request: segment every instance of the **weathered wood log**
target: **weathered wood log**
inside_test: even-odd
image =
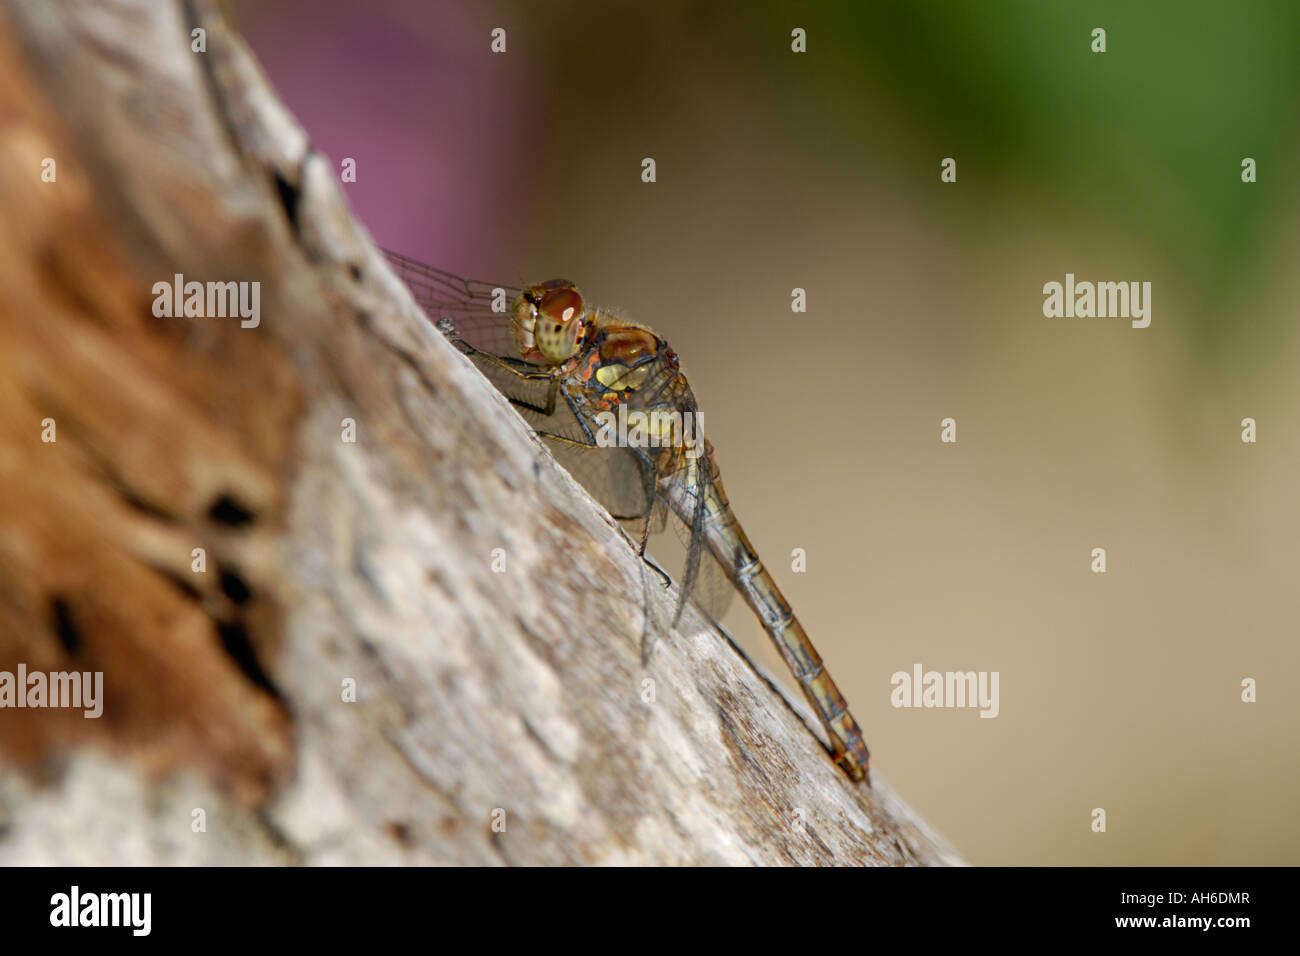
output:
[[[77,709],[0,709],[0,863],[961,863],[876,775],[872,788],[852,785],[831,763],[801,702],[789,703],[717,630],[690,614],[670,633],[672,594],[650,590],[657,640],[649,665],[642,666],[643,566],[617,525],[576,485],[490,385],[431,328],[350,214],[331,166],[277,101],[242,44],[208,3],[119,0],[112,4],[7,0],[0,16],[0,671],[103,671],[103,717],[89,720]],[[155,317],[155,284],[185,281],[260,282],[260,320]],[[203,28],[206,51],[192,50],[193,29]]]

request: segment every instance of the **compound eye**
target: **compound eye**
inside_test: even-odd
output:
[[[584,306],[582,297],[573,286],[545,290],[539,298],[537,305],[539,314],[561,328],[582,315]]]
[[[531,341],[522,344],[532,347],[545,362],[553,364],[563,363],[577,354],[587,328],[583,299],[572,283],[565,280],[552,280],[529,290],[525,297],[532,310]],[[527,356],[529,349],[520,347]]]

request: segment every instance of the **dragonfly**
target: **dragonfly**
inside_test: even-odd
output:
[[[732,593],[740,593],[776,646],[827,733],[836,763],[852,780],[869,782],[869,753],[861,731],[820,656],[754,548],[729,504],[711,442],[703,434],[701,413],[675,351],[651,329],[588,303],[575,284],[559,278],[519,288],[466,279],[389,250],[382,251],[437,329],[482,372],[517,409],[580,483],[639,539],[639,554],[644,561],[650,533],[672,520],[687,551],[673,624],[677,625],[688,598],[714,617]]]

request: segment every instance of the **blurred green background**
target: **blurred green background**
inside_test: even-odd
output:
[[[447,269],[509,284],[561,275],[578,281],[590,299],[655,327],[683,356],[737,512],[828,663],[869,736],[875,768],[976,864],[1300,864],[1300,661],[1297,656],[1300,410],[1300,224],[1297,177],[1300,4],[1182,2],[705,4],[329,2],[230,3],[230,9],[278,89],[323,153],[359,162],[348,198],[379,241]],[[891,708],[889,676],[918,662],[928,669],[1001,671],[1001,714]],[[1152,325],[1139,331],[1123,319],[1044,318],[1042,285],[1070,273],[1094,281],[1151,281]],[[751,615],[737,606],[726,624],[776,674],[785,670]],[[957,419],[958,444],[939,443],[941,418]],[[1109,573],[1090,573],[1092,548],[1107,548]],[[807,289],[808,313],[790,313],[792,288]],[[790,572],[791,549],[807,549],[808,573]],[[1244,677],[1258,680],[1258,703],[1239,701]],[[1107,809],[1108,833],[1090,831],[1092,808]],[[1246,416],[1258,420],[1258,444],[1239,440]],[[940,182],[942,158],[957,160],[957,183]],[[1242,158],[1257,160],[1258,183],[1241,182]],[[642,158],[656,159],[657,183],[641,182]],[[490,52],[494,27],[506,29],[507,53]],[[807,53],[791,52],[793,28],[807,30]],[[1093,28],[1106,29],[1107,52],[1091,52]]]

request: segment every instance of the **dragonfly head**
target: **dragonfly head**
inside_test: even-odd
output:
[[[513,305],[515,341],[524,360],[539,364],[558,365],[578,354],[590,324],[583,298],[573,283],[566,280],[552,280],[528,287]]]

